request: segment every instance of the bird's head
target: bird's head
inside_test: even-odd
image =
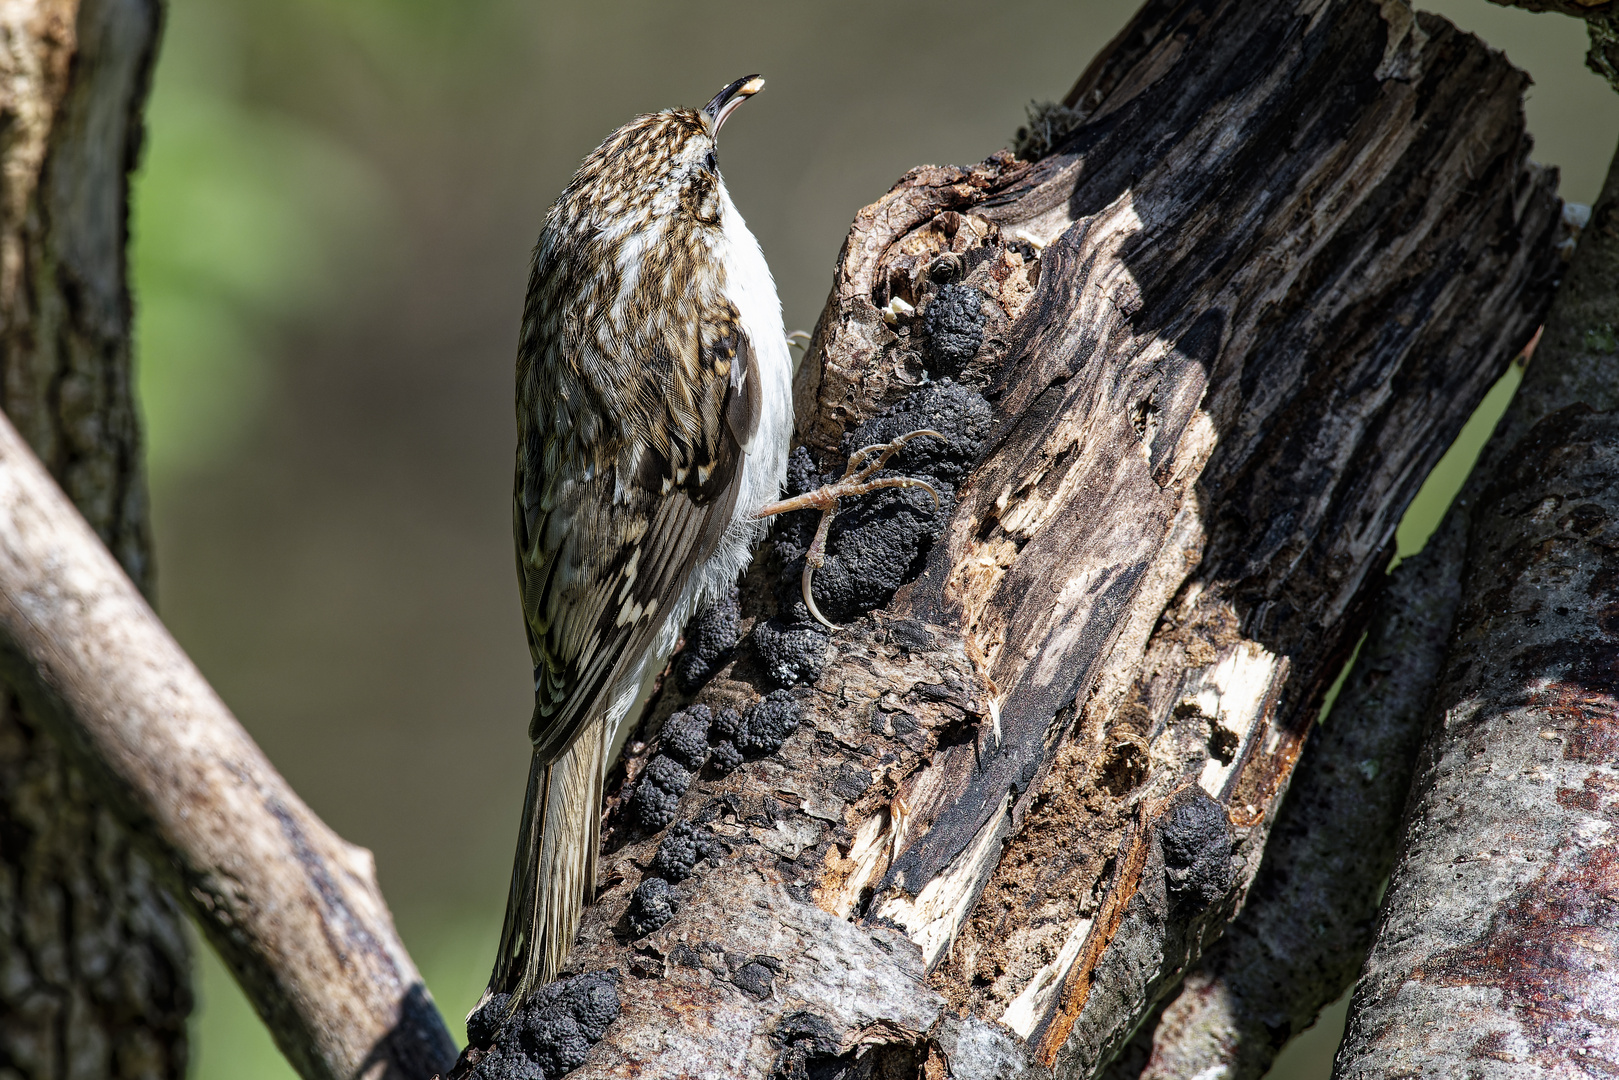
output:
[[[557,206],[572,217],[586,219],[598,233],[615,233],[678,220],[696,226],[719,227],[725,198],[718,162],[716,137],[729,116],[742,102],[763,88],[764,78],[752,74],[728,84],[702,110],[675,108],[636,117],[610,135],[585,161]]]

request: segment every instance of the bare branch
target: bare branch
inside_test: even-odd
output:
[[[1521,390],[1484,455],[1484,490],[1474,507],[1462,603],[1412,795],[1403,850],[1386,898],[1377,940],[1354,1000],[1335,1075],[1352,1078],[1455,1073],[1465,1062],[1482,1076],[1613,1072],[1619,1065],[1619,876],[1619,791],[1612,774],[1619,741],[1619,345],[1619,159],[1617,155]]]
[[[658,805],[636,803],[644,745],[611,803],[600,887],[570,966],[614,972],[624,1012],[590,1053],[586,1074],[804,1074],[813,1063],[967,1077],[1086,1075],[1100,1066],[1241,905],[1324,688],[1359,633],[1400,512],[1465,417],[1542,316],[1555,263],[1553,180],[1527,161],[1519,72],[1441,20],[1370,0],[1151,1],[1041,128],[1049,154],[914,171],[856,220],[797,388],[798,427],[823,474],[853,445],[882,442],[888,411],[933,411],[951,459],[938,467],[939,542],[865,553],[912,573],[875,600],[851,568],[862,510],[843,512],[815,587],[846,587],[834,634],[795,624],[774,585],[787,545],[763,553],[745,585],[741,616],[751,635],[695,696],[717,719],[682,725],[685,766],[666,754]],[[0,425],[0,667],[161,860],[294,1064],[307,1078],[424,1077],[449,1065],[454,1049],[378,893],[369,854],[340,840],[297,799],[197,672],[8,424]],[[947,286],[975,296],[982,335],[944,359],[927,315]],[[679,812],[710,866],[665,883],[661,831]],[[926,514],[925,494],[881,489],[865,504]],[[692,703],[668,687],[655,718]],[[662,907],[633,907],[649,880]]]
[[[290,789],[161,624],[139,593],[6,419],[0,418],[0,647],[0,672],[113,800],[121,815],[171,873],[178,893],[236,975],[288,1058],[307,1080],[351,1080],[354,1076],[424,1079],[455,1057],[453,1044],[396,932],[379,891],[370,854],[333,834]]]

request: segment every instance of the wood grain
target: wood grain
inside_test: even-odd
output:
[[[1358,1078],[1419,1070],[1495,1076],[1610,1074],[1619,1069],[1619,980],[1610,957],[1618,950],[1619,849],[1611,828],[1619,813],[1613,766],[1619,747],[1619,362],[1610,340],[1619,312],[1619,159],[1616,155],[1518,394],[1483,452],[1475,477],[1459,606],[1406,811],[1402,845],[1380,913],[1378,936],[1356,989],[1334,1075]]]

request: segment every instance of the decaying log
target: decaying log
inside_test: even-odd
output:
[[[1546,327],[1552,341],[1426,550],[1397,571],[1323,734],[1308,742],[1245,910],[1153,1026],[1110,1071],[1109,1076],[1190,1076],[1218,1067],[1232,1080],[1263,1075],[1283,1042],[1352,984],[1372,939],[1375,893],[1391,869],[1397,839],[1389,796],[1405,801],[1420,738],[1429,726],[1432,689],[1445,667],[1473,509],[1484,498],[1500,499],[1503,474],[1523,467],[1528,427],[1556,410],[1576,405],[1612,408],[1619,372],[1605,352],[1604,329],[1619,317],[1612,233],[1585,231],[1579,270],[1570,274]],[[1493,986],[1500,973],[1487,962],[1451,966],[1439,1008],[1417,988],[1402,988],[1389,955],[1404,951],[1404,974],[1421,984],[1413,969],[1432,959],[1433,937],[1451,936],[1449,951],[1459,957],[1464,938],[1482,958],[1478,933],[1544,898],[1539,926],[1514,925],[1513,933],[1575,933],[1582,911],[1556,910],[1558,894],[1592,887],[1546,875],[1505,888],[1498,879],[1452,890],[1454,860],[1489,845],[1477,834],[1545,815],[1541,793],[1531,790],[1503,802],[1481,777],[1510,770],[1466,756],[1468,768],[1437,781],[1447,792],[1438,802],[1431,791],[1418,801],[1418,812],[1439,805],[1462,806],[1470,826],[1436,846],[1429,838],[1445,826],[1421,821],[1410,855],[1405,877],[1423,874],[1422,883],[1390,893],[1391,937],[1370,967],[1379,985],[1356,1005],[1375,1013],[1375,1021],[1356,1019],[1342,1066],[1373,1076],[1390,1069],[1453,1072],[1481,1056],[1536,1071],[1546,1065],[1544,1037],[1567,1032],[1546,1022],[1529,1031],[1490,1009],[1461,1018],[1480,988]],[[1527,952],[1513,959],[1522,982],[1538,981],[1567,999],[1580,992],[1588,1005],[1604,995]],[[1555,630],[1565,660],[1603,640],[1578,624]],[[1485,547],[1473,558],[1495,601],[1504,562]],[[1599,1066],[1606,1049],[1600,1043],[1574,1047],[1579,1065]],[[1512,643],[1491,642],[1485,672],[1522,642],[1511,629]],[[1429,759],[1458,751],[1442,728],[1427,751]],[[1534,581],[1539,614],[1560,609]],[[1413,949],[1412,926],[1422,925],[1428,941]],[[1362,760],[1376,764],[1376,774],[1353,775]],[[1468,754],[1497,740],[1471,738]],[[1577,444],[1556,449],[1553,458],[1580,452]],[[1481,817],[1473,812],[1480,801],[1494,809]],[[1568,1059],[1565,1046],[1551,1052],[1551,1060]]]
[[[1369,0],[1163,2],[1150,3],[1038,126],[1050,151],[1032,161],[1001,153],[976,166],[918,168],[856,219],[796,388],[798,432],[824,472],[838,469],[848,433],[944,373],[928,309],[948,284],[982,295],[983,342],[952,375],[992,408],[987,440],[919,574],[882,608],[847,618],[806,683],[790,690],[802,722],[785,744],[742,764],[733,745],[724,763],[642,799],[640,775],[666,753],[657,726],[679,710],[683,760],[690,760],[691,704],[744,712],[793,673],[766,659],[762,626],[778,641],[778,558],[764,551],[742,589],[743,641],[692,697],[666,684],[608,815],[601,879],[569,968],[617,972],[623,1012],[583,1065],[583,1076],[824,1074],[994,1077],[1092,1074],[1233,916],[1259,864],[1269,823],[1325,690],[1360,633],[1404,506],[1479,399],[1541,320],[1556,271],[1554,178],[1528,162],[1519,100],[1527,80],[1490,49],[1436,17]],[[705,865],[649,892],[674,815],[692,835],[714,838]]]
[[[1619,880],[1619,788],[1613,769],[1619,754],[1619,355],[1619,161],[1617,154],[1521,388],[1481,459],[1482,492],[1474,505],[1460,608],[1412,792],[1403,846],[1382,911],[1377,941],[1356,991],[1334,1075],[1354,1078],[1461,1072],[1479,1076],[1610,1075],[1619,1070]]]
[[[1399,565],[1380,599],[1354,664],[1323,726],[1307,740],[1243,910],[1150,1025],[1142,1029],[1105,1074],[1112,1080],[1170,1080],[1217,1075],[1224,1080],[1261,1080],[1289,1039],[1313,1024],[1322,1010],[1352,987],[1371,945],[1381,893],[1397,853],[1402,813],[1458,604],[1470,501],[1457,501],[1423,551]]]
[[[397,933],[377,887],[370,853],[335,836],[291,790],[177,645],[123,571],[5,418],[0,420],[0,674],[81,766],[145,848],[241,983],[288,1059],[308,1080],[425,1079],[454,1058],[451,1039]]]

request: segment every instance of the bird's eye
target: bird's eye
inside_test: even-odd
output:
[[[711,172],[717,170],[717,154],[711,149],[706,155],[703,161],[704,168]]]

